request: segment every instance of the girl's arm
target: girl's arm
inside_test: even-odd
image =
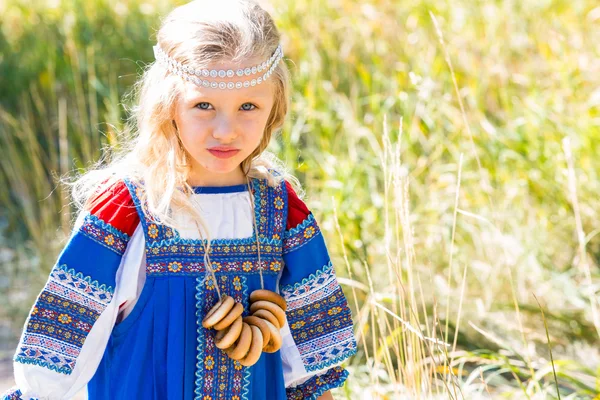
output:
[[[99,364],[119,311],[119,305],[136,293],[131,284],[121,282],[119,277],[131,275],[125,272],[127,268],[138,268],[144,249],[144,236],[141,230],[136,230],[139,220],[127,189],[123,183],[112,188],[109,196],[91,210],[80,215],[69,241],[61,253],[27,319],[14,359],[14,370],[17,387],[5,394],[3,399],[60,399],[71,398],[91,379]]]
[[[330,391],[327,391],[316,400],[334,400],[334,399]]]
[[[287,302],[287,323],[281,330],[283,343],[281,353],[288,399],[332,399],[329,389],[342,386],[349,374],[340,364],[356,352],[356,345],[351,314],[346,298],[339,284],[320,229],[312,213],[298,197],[289,183],[285,182],[288,199],[288,210],[287,227],[283,240],[283,252],[284,266],[279,283],[280,292]]]

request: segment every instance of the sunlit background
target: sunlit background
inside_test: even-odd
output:
[[[270,147],[293,168],[306,189],[305,200],[319,222],[353,312],[359,351],[346,365],[352,373],[345,387],[334,392],[337,399],[469,399],[498,398],[531,399],[599,399],[600,387],[600,6],[597,0],[377,0],[275,0],[266,5],[278,24],[294,82],[293,109],[280,137]],[[73,212],[68,194],[56,178],[80,172],[101,156],[102,146],[117,145],[129,101],[123,98],[145,64],[153,61],[152,47],[161,17],[179,2],[91,0],[19,1],[0,1],[0,392],[13,385],[11,360],[26,317],[70,231]]]

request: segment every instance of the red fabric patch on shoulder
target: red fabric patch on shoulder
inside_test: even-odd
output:
[[[132,236],[140,221],[134,202],[128,189],[124,182],[120,181],[105,192],[99,195],[104,197],[100,202],[93,207],[90,213],[94,215],[118,230],[130,236]]]
[[[309,216],[310,212],[305,203],[299,198],[289,182],[285,181],[286,188],[288,193],[288,215],[286,227],[286,231],[296,227],[301,223]]]

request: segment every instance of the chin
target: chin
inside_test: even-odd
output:
[[[209,172],[221,174],[226,174],[231,173],[238,169],[241,163],[231,160],[227,160],[224,162],[222,161],[213,163],[206,168]]]

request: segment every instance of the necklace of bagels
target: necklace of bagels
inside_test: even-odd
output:
[[[242,317],[244,306],[226,294],[221,295],[216,277],[203,242],[206,267],[211,274],[220,300],[209,310],[202,322],[203,328],[216,330],[215,341],[216,347],[222,350],[232,359],[247,367],[254,365],[259,359],[263,351],[272,354],[281,348],[282,340],[280,329],[285,325],[286,319],[285,312],[287,307],[285,299],[276,292],[264,289],[263,268],[261,261],[255,212],[252,212],[256,240],[257,244],[259,272],[261,281],[261,288],[252,292],[249,299],[251,316]],[[250,181],[246,176],[252,208],[254,210],[253,194]]]

